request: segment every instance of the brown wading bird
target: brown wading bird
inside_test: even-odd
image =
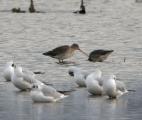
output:
[[[72,46],[67,45],[61,46],[54,49],[50,51],[43,53],[43,55],[53,57],[51,58],[55,58],[59,60],[59,63],[64,63],[64,61],[62,60],[72,57],[75,51],[78,50],[87,56],[89,56],[79,48],[79,45],[74,43],[75,44],[70,45]]]
[[[105,50],[99,49],[101,50],[95,50],[90,53],[88,60],[92,62],[103,62],[106,58],[107,60],[107,57],[115,50]]]

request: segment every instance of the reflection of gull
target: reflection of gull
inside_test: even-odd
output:
[[[74,77],[74,79],[76,83],[79,87],[85,87],[86,86],[85,81],[85,80],[87,76],[89,74],[81,70],[81,68],[75,67],[70,67],[68,71],[69,75]]]
[[[94,95],[102,95],[103,93],[103,88],[100,84],[99,81],[100,83],[101,74],[102,74],[100,70],[96,70],[96,71],[88,75],[86,81],[85,80],[88,92]]]
[[[124,87],[126,86],[122,86],[125,85],[121,83],[123,82],[117,81],[118,82],[115,81],[116,77],[115,75],[111,75],[110,74],[109,79],[104,80],[103,83],[103,88],[106,95],[110,97],[108,98],[117,98],[115,97],[120,96],[124,94],[125,92],[126,94],[126,88],[125,89],[125,91],[123,87]]]
[[[13,64],[14,66],[13,61],[9,61],[11,62],[7,62],[4,69],[3,76],[6,80],[7,81],[11,81],[11,78],[14,71]]]
[[[41,85],[40,83],[40,85],[36,83],[35,83],[32,88],[31,93],[31,97],[34,102],[55,102],[66,97],[65,95],[60,93],[56,91],[56,89],[50,86],[47,86],[43,84]]]

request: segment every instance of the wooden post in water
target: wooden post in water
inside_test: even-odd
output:
[[[84,2],[85,1],[81,0],[81,4],[80,7],[84,6]]]
[[[29,8],[29,12],[32,13],[36,12],[36,9],[35,11],[33,0],[31,0],[30,7]]]
[[[86,12],[84,4],[84,2],[85,1],[81,0],[80,10],[78,11],[72,12],[74,13],[85,14]]]
[[[81,1],[80,10],[81,8],[80,12],[81,14],[85,14],[86,12],[84,4],[84,1],[82,0]]]

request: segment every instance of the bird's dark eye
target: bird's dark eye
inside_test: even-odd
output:
[[[14,67],[15,66],[13,62],[12,67]]]
[[[68,72],[70,76],[74,76],[74,72],[70,71]]]

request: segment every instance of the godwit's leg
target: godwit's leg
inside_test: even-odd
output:
[[[63,64],[63,60],[59,59],[57,60],[60,61],[56,63],[58,64]]]
[[[59,64],[77,64],[75,62],[69,61],[64,61],[63,59],[59,59],[58,65]]]
[[[57,63],[59,63],[60,65],[61,61],[59,58]]]
[[[64,63],[63,59],[62,58],[61,63]]]

